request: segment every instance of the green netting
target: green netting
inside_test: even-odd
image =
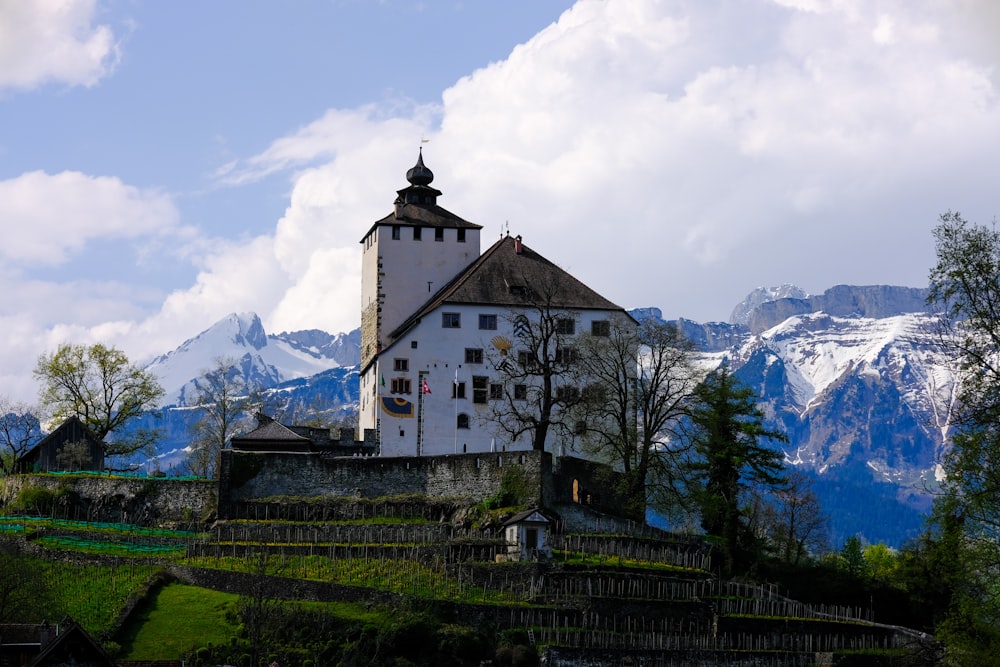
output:
[[[153,544],[95,540],[72,535],[60,535],[39,537],[35,543],[45,546],[112,555],[182,555],[186,552],[183,544]]]
[[[136,536],[183,539],[197,537],[198,533],[191,531],[162,529],[117,522],[92,522],[54,518],[23,516],[0,517],[0,530],[4,530],[3,526],[20,525],[22,531],[27,526],[39,528],[50,528],[96,532],[124,533]]]

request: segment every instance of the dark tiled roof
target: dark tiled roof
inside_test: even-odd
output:
[[[266,423],[262,424],[255,429],[233,440],[254,440],[308,442],[310,438],[304,437],[296,433],[287,427],[276,421],[271,420]]]
[[[540,511],[533,508],[517,513],[502,523],[505,526],[523,522],[528,523],[539,523],[550,524],[551,520]]]
[[[412,227],[452,228],[481,229],[482,226],[465,220],[438,205],[422,204],[401,204],[398,215],[394,212],[375,222],[365,235],[366,238],[376,227],[396,225]]]
[[[434,296],[389,336],[394,339],[403,334],[429,312],[444,304],[484,305],[515,308],[543,304],[552,308],[588,310],[625,310],[599,294],[565,271],[522,243],[520,254],[516,249],[517,239],[505,235]]]

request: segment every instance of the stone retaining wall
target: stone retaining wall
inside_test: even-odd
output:
[[[50,513],[61,518],[152,525],[189,524],[203,521],[214,515],[217,506],[218,482],[207,480],[174,480],[167,478],[125,478],[88,475],[61,475],[29,474],[0,477],[0,502],[6,507],[14,504],[25,491],[33,487],[48,491],[55,503]]]

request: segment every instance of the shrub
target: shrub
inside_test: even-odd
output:
[[[37,486],[26,486],[21,489],[11,506],[12,511],[18,512],[44,514],[50,514],[54,507],[57,497],[55,493],[46,488]]]

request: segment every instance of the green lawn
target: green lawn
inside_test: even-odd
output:
[[[163,587],[155,597],[139,611],[138,616],[129,625],[135,629],[133,633],[123,639],[121,660],[147,660],[178,659],[188,650],[212,644],[217,646],[228,643],[231,636],[235,636],[236,628],[226,617],[228,611],[235,611],[237,595],[219,592],[187,585],[173,583]]]

